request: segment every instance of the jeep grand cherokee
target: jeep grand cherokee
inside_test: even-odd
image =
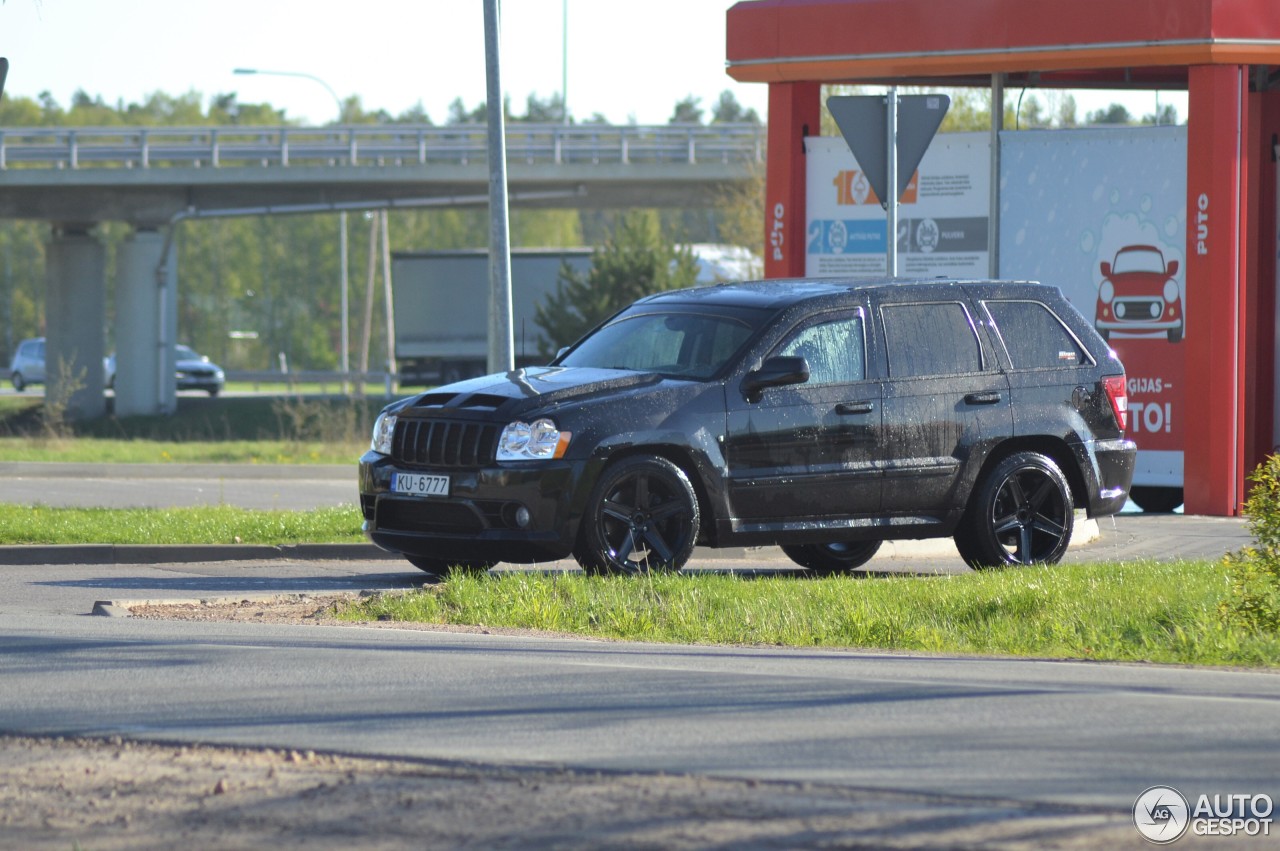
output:
[[[1125,503],[1133,472],[1136,445],[1124,437],[1128,402],[1123,366],[1094,329],[1052,286],[1021,282],[794,279],[697,288],[648,296],[612,316],[548,365],[467,380],[398,401],[381,412],[358,472],[364,527],[372,542],[431,572],[573,557],[591,573],[681,569],[695,546],[779,545],[794,562],[816,574],[848,572],[870,560],[883,540],[952,536],[963,559],[975,566],[1057,562],[1068,548],[1076,506],[1093,516],[1116,513]]]

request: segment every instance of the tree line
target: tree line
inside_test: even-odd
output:
[[[331,370],[340,366],[341,304],[337,214],[189,221],[178,227],[178,327],[181,339],[231,369],[273,369],[282,355],[294,369]],[[717,203],[708,209],[630,211],[511,210],[512,247],[598,247],[596,269],[587,277],[564,276],[560,290],[543,310],[542,330],[554,350],[636,295],[637,285],[650,291],[689,283],[690,260],[674,247],[680,243],[721,242],[763,250],[763,173],[749,183],[726,188]],[[297,124],[282,110],[265,103],[241,103],[235,93],[218,94],[206,101],[196,92],[175,96],[156,91],[140,102],[111,105],[80,90],[64,108],[47,91],[36,98],[0,98],[0,126],[275,126]],[[31,221],[0,221],[0,343],[5,361],[20,339],[43,334],[46,223]],[[432,209],[389,213],[391,250],[439,250],[485,247],[489,235],[486,209]],[[1019,129],[1077,126],[1077,107],[1069,94],[1025,91],[1006,99],[1005,127]],[[670,124],[761,122],[727,90],[708,106],[692,94],[673,105]],[[348,218],[350,305],[361,304],[372,250],[370,217]],[[991,104],[985,90],[949,90],[953,102],[941,132],[988,129]],[[358,95],[342,101],[342,124],[433,124],[421,103],[397,115],[366,109]],[[504,101],[507,122],[578,123],[574,115],[566,116],[562,97],[529,95],[521,113]],[[109,348],[114,324],[115,251],[131,230],[122,222],[103,222],[95,229],[107,252],[107,332]],[[1172,105],[1137,120],[1120,104],[1085,115],[1084,124],[1177,123]],[[447,125],[485,122],[485,103],[470,107],[457,98],[448,108]],[[371,351],[385,351],[384,322],[375,314]],[[347,318],[350,340],[359,340],[363,318],[355,307]],[[839,135],[824,109],[823,135]],[[858,93],[854,87],[829,87],[824,95]],[[580,123],[604,122],[597,113]]]
[[[340,366],[341,308],[338,215],[312,215],[187,221],[177,227],[179,338],[229,369],[273,369],[282,359],[295,369],[332,370]],[[243,103],[231,92],[206,100],[196,91],[176,96],[157,91],[140,102],[112,104],[79,90],[64,108],[47,91],[34,98],[0,98],[0,127],[298,125],[283,110],[266,103]],[[47,222],[0,220],[0,356],[6,362],[20,340],[45,333],[45,246],[50,236]],[[487,209],[391,210],[388,227],[392,252],[486,247],[489,226]],[[511,210],[512,247],[575,247],[603,245],[610,239],[625,211]],[[745,232],[739,215],[723,206],[740,200],[728,193],[724,203],[705,210],[656,210],[643,213],[662,243],[737,242]],[[348,216],[350,340],[361,339],[362,305],[370,260],[372,216]],[[688,96],[673,106],[670,123],[760,122],[726,90],[707,110],[699,98]],[[114,328],[115,254],[131,230],[122,222],[101,222],[94,231],[106,249],[107,345],[112,349]],[[343,100],[342,124],[433,124],[420,104],[397,115],[366,109],[358,95]],[[519,113],[508,100],[503,104],[508,122],[558,123],[566,120],[562,97],[530,95]],[[449,107],[446,124],[484,123],[485,103],[469,108],[458,98]],[[371,351],[385,351],[381,300],[376,301]],[[581,123],[604,122],[595,114]]]

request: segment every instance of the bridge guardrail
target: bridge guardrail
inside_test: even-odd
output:
[[[123,168],[322,165],[326,166],[468,164],[487,160],[486,126],[355,125],[327,127],[150,127],[0,128],[0,168]],[[560,125],[510,124],[506,136],[508,161],[532,164],[755,163],[764,163],[765,128],[752,124],[674,125]]]

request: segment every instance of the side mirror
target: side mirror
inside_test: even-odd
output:
[[[770,387],[793,385],[808,382],[810,375],[809,367],[805,358],[798,356],[775,356],[765,360],[759,369],[748,372],[740,387],[747,400],[753,402],[758,401],[763,390]]]
[[[1107,261],[1103,261],[1100,265],[1101,272],[1104,277],[1110,278],[1112,272],[1112,268],[1111,263]]]
[[[1167,277],[1174,277],[1177,273],[1180,267],[1179,261],[1175,260],[1170,260],[1167,265]]]

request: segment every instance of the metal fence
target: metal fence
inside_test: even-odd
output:
[[[485,125],[420,126],[416,125],[355,125],[317,128],[279,127],[152,127],[0,128],[0,168],[97,168],[350,166],[398,166],[485,163],[487,154]],[[765,128],[754,124],[636,126],[511,124],[507,128],[507,160],[533,164],[675,164],[764,162]]]

